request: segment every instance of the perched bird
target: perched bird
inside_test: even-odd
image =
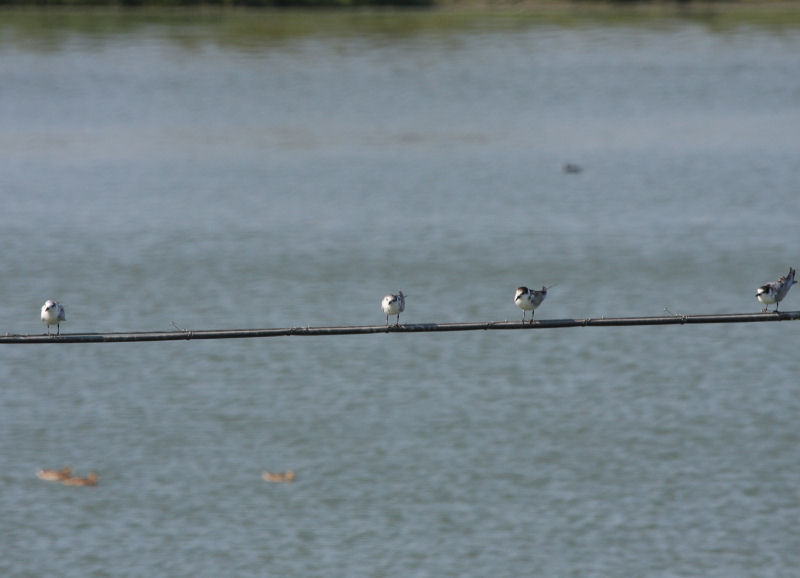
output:
[[[67,466],[60,470],[46,469],[41,469],[37,471],[37,477],[43,480],[48,481],[62,481],[70,477],[72,472],[71,468]]]
[[[295,477],[295,472],[292,470],[288,470],[284,473],[274,473],[266,471],[262,473],[262,477],[264,481],[271,482],[286,482],[290,483],[294,481]]]
[[[525,321],[526,311],[530,310],[532,314],[529,324],[533,324],[535,309],[543,302],[547,295],[548,287],[543,286],[541,290],[531,290],[524,286],[517,288],[514,300],[515,304],[521,309],[523,310],[523,324]]]
[[[399,325],[399,314],[404,311],[405,305],[405,297],[402,291],[399,291],[398,294],[390,294],[385,296],[382,301],[381,307],[386,316],[386,324],[389,325],[389,315],[397,315],[397,321],[395,325]]]
[[[76,486],[96,486],[98,478],[98,474],[94,472],[91,472],[88,477],[68,477],[62,480],[63,485]]]
[[[765,308],[761,311],[765,313],[768,309],[767,305],[776,304],[775,312],[778,312],[778,303],[783,300],[786,295],[793,284],[798,283],[795,280],[795,269],[790,267],[788,274],[779,278],[777,281],[766,284],[758,288],[756,295],[759,301],[765,305]]]
[[[65,321],[66,320],[64,307],[58,302],[51,300],[47,300],[41,310],[41,320],[47,325],[47,334],[50,335],[50,326],[55,325],[57,326],[57,335],[60,335],[60,322]]]

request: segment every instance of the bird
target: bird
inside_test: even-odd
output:
[[[281,482],[285,482],[292,483],[295,478],[295,472],[292,470],[288,470],[284,473],[276,473],[264,471],[262,474],[263,481],[280,483]]]
[[[774,311],[778,313],[778,303],[784,299],[793,284],[798,283],[795,280],[795,269],[790,267],[788,274],[779,278],[777,281],[766,284],[758,288],[756,294],[757,299],[766,306],[761,312],[767,312],[768,305],[775,304],[776,308]]]
[[[57,335],[60,335],[60,322],[61,322],[66,320],[64,307],[58,302],[51,300],[47,300],[41,308],[41,320],[47,325],[47,334],[51,336],[50,329],[52,325],[57,325]]]
[[[68,477],[62,480],[63,485],[76,486],[96,486],[98,478],[98,473],[92,472],[86,477]]]
[[[48,469],[39,469],[37,472],[37,477],[43,480],[48,481],[62,481],[70,477],[72,470],[68,465],[60,470]]]
[[[386,325],[389,326],[389,315],[397,315],[397,321],[395,325],[399,325],[399,314],[404,311],[405,305],[405,297],[402,291],[398,291],[398,294],[390,294],[385,296],[382,301],[381,307],[386,316]]]
[[[543,286],[541,290],[532,290],[524,286],[520,286],[516,291],[514,301],[517,306],[523,310],[523,324],[525,321],[526,311],[530,310],[532,314],[529,324],[533,324],[535,309],[543,302],[547,295],[548,287]]]

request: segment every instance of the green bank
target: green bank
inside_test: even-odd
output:
[[[440,0],[435,3],[416,2],[402,6],[355,6],[348,0],[336,1],[337,9],[326,0],[321,3],[305,0],[278,8],[273,1],[248,2],[248,6],[220,3],[167,0],[146,0],[129,3],[76,2],[72,0],[55,0],[46,4],[0,3],[0,41],[17,43],[53,41],[70,34],[101,36],[133,32],[144,27],[159,26],[165,34],[183,42],[210,41],[226,45],[253,45],[265,42],[274,43],[305,36],[350,36],[357,35],[395,37],[475,31],[506,32],[540,26],[578,27],[623,25],[661,28],[688,22],[719,32],[753,27],[785,31],[800,29],[800,2],[763,3],[757,2],[711,2],[638,4],[624,3],[523,1],[518,3],[487,3]]]

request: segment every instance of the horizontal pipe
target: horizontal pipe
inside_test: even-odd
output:
[[[322,327],[301,327],[266,329],[201,330],[195,331],[184,330],[163,332],[72,333],[57,335],[22,335],[12,334],[0,335],[0,344],[47,343],[97,343],[165,341],[211,339],[253,338],[262,337],[347,335],[385,333],[403,333],[496,330],[514,330],[580,327],[609,327],[632,326],[766,322],[779,321],[791,321],[800,319],[800,311],[782,312],[705,315],[671,315],[667,316],[567,319],[549,319],[537,320],[532,324],[517,321],[450,323],[430,323],[394,325]]]

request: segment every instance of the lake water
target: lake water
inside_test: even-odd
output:
[[[515,287],[556,284],[537,313],[539,318],[756,312],[755,288],[800,264],[800,27],[718,26],[687,18],[622,23],[588,19],[563,23],[487,15],[459,26],[427,26],[427,15],[240,12],[208,17],[33,13],[0,21],[0,332],[43,333],[38,310],[48,297],[66,305],[65,332],[94,332],[381,324],[381,296],[401,288],[407,295],[406,322],[502,321],[522,318],[512,301]],[[791,576],[800,568],[800,324],[788,323],[353,336],[98,345],[7,345],[0,348],[0,576]],[[100,475],[97,488],[77,488],[39,481],[35,471],[66,466]],[[297,471],[294,484],[267,484],[261,471]],[[800,289],[793,290],[781,308],[800,310]],[[566,174],[563,163],[579,164],[581,173]]]

